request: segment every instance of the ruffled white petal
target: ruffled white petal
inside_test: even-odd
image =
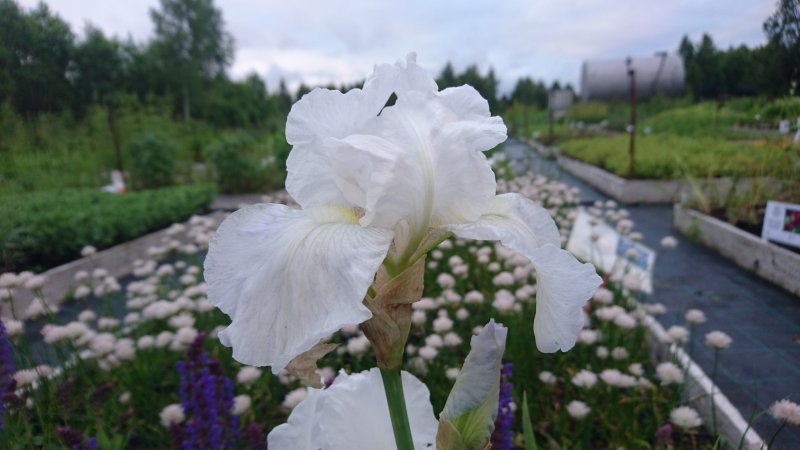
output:
[[[536,270],[537,289],[536,300],[536,314],[534,322],[534,331],[537,347],[541,352],[569,351],[575,344],[577,336],[583,326],[584,314],[582,309],[587,300],[591,297],[602,281],[591,263],[581,263],[569,252],[551,244],[535,249],[532,255],[527,255],[532,261]]]
[[[473,87],[468,85],[447,88],[438,93],[439,100],[444,103],[445,106],[456,114],[460,120],[487,118],[491,116],[488,101],[482,97],[478,91]]]
[[[391,231],[361,227],[353,213],[342,208],[324,207],[296,211],[283,205],[259,204],[235,212],[222,223],[211,242],[205,264],[205,273],[210,301],[231,317],[233,323],[219,334],[223,344],[233,347],[233,357],[242,363],[255,366],[272,366],[272,372],[277,373],[294,357],[308,350],[322,338],[346,325],[358,324],[371,317],[369,310],[362,304],[363,298],[385,256],[392,239]]]
[[[491,320],[483,329],[480,334],[471,338],[471,348],[453,388],[448,397],[440,419],[451,420],[476,409],[488,402],[490,417],[489,423],[493,426],[497,413],[500,372],[500,366],[505,347],[507,328]]]
[[[546,244],[560,245],[560,236],[554,221],[546,210],[529,199],[519,194],[513,193],[508,193],[495,196],[490,205],[477,221],[469,223],[447,225],[443,227],[461,237],[467,239],[500,241],[505,245],[527,256],[536,248]]]
[[[310,208],[323,205],[343,205],[362,206],[350,203],[345,194],[339,188],[339,173],[334,170],[337,143],[333,138],[311,144],[304,144],[295,146],[290,153],[286,162],[287,167],[286,190],[299,205],[304,208]]]
[[[327,138],[341,138],[357,132],[364,123],[377,115],[385,105],[392,92],[391,83],[378,80],[371,83],[363,89],[353,89],[345,93],[335,90],[317,88],[308,93],[293,105],[287,119],[286,132],[287,142],[293,145],[307,145],[319,140],[323,140]]]
[[[426,71],[416,64],[416,53],[409,53],[405,60],[400,60],[393,64],[383,64],[376,67],[373,76],[365,82],[365,88],[380,85],[383,83],[391,83],[393,91],[399,98],[410,92],[416,92],[434,95],[438,91],[438,87],[435,81]]]
[[[423,92],[433,95],[437,88],[432,78],[415,63],[415,58],[413,54],[393,65],[386,64],[376,67],[373,73],[365,82],[363,89],[353,89],[345,93],[321,88],[314,89],[293,105],[287,120],[286,134],[288,142],[294,146],[287,160],[287,172],[286,189],[303,208],[329,204],[347,204],[364,208],[364,191],[352,188],[364,185],[372,172],[372,161],[354,158],[348,146],[339,140],[348,136],[364,134],[386,104],[392,93]]]
[[[272,450],[320,450],[355,450],[396,449],[390,417],[379,369],[374,369],[351,375],[342,372],[328,390],[309,390],[309,397],[294,409],[287,423],[275,428],[268,436],[268,447]],[[410,425],[415,449],[431,449],[435,439],[437,424],[430,401],[428,388],[412,375],[402,372],[402,379]]]
[[[504,194],[496,197],[490,208],[477,222],[443,227],[460,237],[471,239],[495,240],[529,258],[536,269],[537,287],[537,309],[534,324],[534,332],[538,349],[543,352],[566,351],[573,347],[583,323],[582,307],[602,281],[590,263],[581,264],[571,253],[559,248],[559,235],[554,222],[545,210],[518,194]]]
[[[309,388],[307,397],[298,404],[292,411],[286,423],[280,425],[271,430],[267,438],[268,449],[283,449],[314,450],[320,448],[316,444],[319,436],[318,417],[319,404],[326,395],[324,390]]]
[[[459,120],[459,114],[447,108],[439,99],[414,91],[398,98],[396,105],[385,109],[373,124],[370,136],[352,136],[345,139],[354,151],[365,158],[374,158],[379,155],[389,162],[373,174],[368,183],[369,189],[366,193],[366,212],[361,224],[393,229],[401,220],[406,220],[412,229],[423,231],[430,225],[476,220],[488,206],[495,194],[495,179],[488,162],[482,152],[505,140],[505,127],[497,124],[499,119],[487,118],[482,121],[467,122]]]
[[[396,449],[387,402],[379,369],[374,369],[350,376],[328,388],[328,395],[322,408],[319,422],[320,434],[331,449]],[[435,441],[435,436],[438,425],[429,398],[429,392],[426,386],[412,375],[403,371],[401,375],[411,431],[415,449],[429,449]]]

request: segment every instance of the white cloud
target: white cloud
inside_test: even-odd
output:
[[[581,62],[587,59],[648,55],[661,50],[674,51],[684,33],[696,41],[707,31],[721,48],[742,44],[757,45],[765,40],[761,25],[774,8],[774,2],[745,0],[619,0],[612,2],[601,0],[519,0],[498,2],[488,0],[380,2],[365,0],[332,2],[325,0],[292,1],[278,0],[217,0],[228,29],[236,39],[237,51],[231,75],[239,78],[254,71],[265,77],[272,89],[283,76],[290,85],[352,82],[366,77],[374,64],[394,61],[411,51],[417,51],[420,64],[436,73],[450,60],[458,70],[475,63],[485,72],[491,65],[501,80],[501,90],[509,90],[518,76],[530,76],[550,82],[557,79],[577,84]],[[51,8],[72,24],[77,32],[87,20],[109,33],[144,40],[153,32],[147,10],[158,5],[156,0],[117,2],[99,2],[92,0],[50,0]],[[21,0],[24,6],[33,8],[38,0]]]

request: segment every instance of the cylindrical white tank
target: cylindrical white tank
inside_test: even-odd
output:
[[[627,59],[585,61],[582,65],[581,74],[581,101],[629,99],[630,87],[628,60],[635,73],[637,98],[645,99],[658,94],[666,96],[678,96],[683,94],[685,82],[685,72],[682,58],[676,54],[659,53],[654,56]]]

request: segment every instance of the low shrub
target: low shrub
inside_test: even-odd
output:
[[[127,146],[128,157],[130,161],[129,168],[131,182],[134,188],[141,189],[148,189],[167,186],[172,184],[175,171],[175,163],[177,148],[171,139],[151,132],[146,132],[133,139]]]
[[[571,106],[567,112],[566,116],[569,120],[587,123],[598,123],[606,119],[608,115],[609,109],[608,103],[596,102],[585,102],[583,103],[577,103]]]
[[[216,175],[216,180],[221,192],[228,193],[261,192],[281,187],[283,182],[282,167],[278,167],[279,159],[270,150],[266,144],[262,145],[260,141],[243,132],[227,133],[206,148],[207,160],[213,165]]]
[[[770,121],[777,122],[781,120],[788,119],[793,121],[800,116],[800,99],[794,98],[784,98],[774,101],[763,108],[763,118]]]
[[[116,195],[94,190],[72,190],[0,197],[0,249],[2,270],[44,270],[78,257],[83,246],[92,245],[99,249],[123,242],[183,220],[206,209],[216,194],[214,186],[205,184],[173,187]]]

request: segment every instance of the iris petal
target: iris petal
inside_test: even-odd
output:
[[[255,366],[272,366],[272,372],[277,373],[291,360],[343,326],[361,323],[372,316],[362,303],[364,296],[385,256],[392,239],[392,233],[382,229],[361,227],[353,213],[343,208],[329,207],[295,210],[282,205],[258,204],[236,211],[224,221],[211,242],[205,264],[205,273],[210,301],[231,317],[233,323],[219,334],[222,343],[233,347],[233,357],[242,363]]]
[[[537,348],[543,352],[566,351],[573,347],[583,323],[582,307],[602,281],[590,263],[581,264],[571,253],[559,248],[559,235],[554,222],[545,210],[519,194],[504,194],[497,197],[488,211],[476,222],[463,224],[449,225],[443,227],[463,238],[489,240],[496,240],[530,259],[536,269],[537,289],[537,307],[534,326]]]
[[[343,372],[338,376],[332,386],[324,390],[310,389],[308,398],[302,401],[292,412],[287,423],[276,427],[268,436],[268,447],[273,450],[357,449],[396,449],[385,393],[379,369],[374,368],[368,371],[350,375]],[[401,376],[412,435],[415,449],[429,449],[435,440],[437,424],[429,398],[429,392],[426,386],[412,375],[403,371]]]

